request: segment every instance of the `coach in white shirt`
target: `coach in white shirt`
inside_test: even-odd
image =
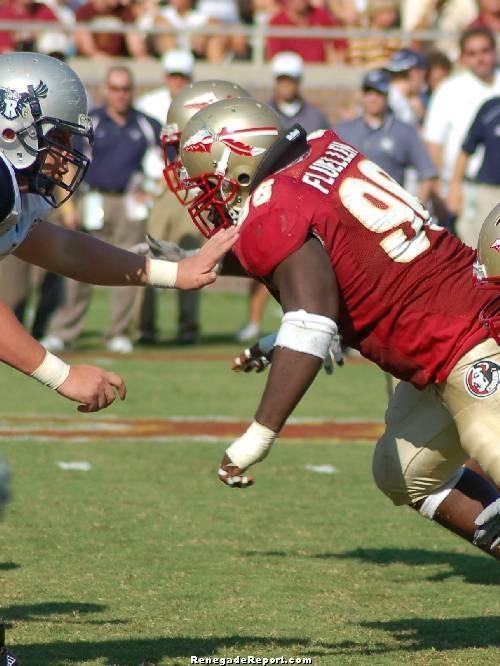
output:
[[[154,118],[163,126],[165,123],[168,110],[173,97],[177,94],[187,85],[191,82],[193,74],[194,64],[194,57],[190,51],[178,49],[172,49],[164,54],[162,58],[162,65],[164,73],[164,85],[151,91],[146,93],[135,100],[134,107],[146,114]]]
[[[467,132],[477,112],[485,101],[500,94],[500,74],[496,67],[497,57],[495,36],[487,27],[476,27],[465,30],[460,39],[460,61],[465,69],[444,81],[436,90],[431,99],[424,124],[424,137],[439,173],[442,196],[446,196],[448,187],[452,177],[456,161]],[[470,216],[475,214],[471,188],[467,188],[469,192],[464,192],[464,204],[460,214]],[[467,175],[472,178],[479,166],[481,156],[474,155],[469,162]],[[460,237],[460,219],[457,224],[457,232]]]

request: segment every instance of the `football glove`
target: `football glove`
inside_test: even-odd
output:
[[[266,369],[270,364],[272,359],[272,355],[277,334],[275,333],[261,338],[250,348],[245,349],[239,356],[234,358],[232,367],[233,371],[238,372],[242,371],[246,373],[253,371],[259,373]]]
[[[246,373],[254,371],[259,373],[265,370],[272,362],[272,355],[277,334],[275,333],[259,339],[256,344],[251,347],[246,349],[238,356],[233,359],[232,370],[238,373],[242,371]],[[323,364],[325,372],[329,375],[333,374],[335,364],[342,368],[344,361],[340,337],[337,333],[332,340],[327,357],[324,360]]]
[[[484,545],[491,541],[489,548],[493,552],[500,544],[500,498],[487,506],[475,519],[476,529],[474,533],[473,542],[476,545]]]
[[[333,374],[335,368],[335,364],[341,367],[344,365],[344,361],[342,349],[341,340],[338,332],[333,338],[329,348],[327,357],[324,360],[323,364],[325,372],[329,375]]]
[[[199,250],[183,250],[180,246],[173,242],[156,239],[149,234],[146,234],[146,241],[137,244],[131,247],[130,251],[140,255],[163,260],[177,262],[184,258],[194,254]]]

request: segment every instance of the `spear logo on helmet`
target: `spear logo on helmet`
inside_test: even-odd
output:
[[[497,238],[490,246],[490,248],[500,253],[500,238]]]
[[[248,157],[255,157],[265,152],[266,148],[256,147],[242,141],[241,138],[257,136],[278,136],[278,128],[269,126],[267,127],[233,130],[226,128],[222,128],[218,133],[210,128],[205,127],[198,131],[184,143],[183,149],[187,152],[200,152],[211,153],[213,144],[216,143],[221,143],[227,147],[233,152],[238,155]]]
[[[210,91],[190,100],[188,103],[184,104],[184,108],[189,109],[196,109],[198,110],[203,109],[212,104],[220,100],[212,91]]]

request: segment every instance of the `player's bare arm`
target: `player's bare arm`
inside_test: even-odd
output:
[[[30,376],[56,391],[62,396],[79,403],[79,412],[94,412],[109,406],[114,402],[117,396],[124,400],[126,394],[126,389],[123,380],[118,374],[88,365],[69,365],[54,355],[47,352],[41,344],[31,337],[11,311],[4,303],[0,302],[0,361]]]
[[[253,483],[253,478],[241,475],[248,467],[266,456],[275,437],[314,379],[321,366],[331,341],[323,339],[330,334],[313,329],[317,325],[326,328],[338,315],[338,292],[334,273],[322,244],[316,238],[310,238],[301,248],[283,261],[275,270],[272,276],[273,287],[277,289],[285,314],[284,319],[273,354],[273,363],[264,392],[253,423],[244,435],[227,450],[220,467],[219,478],[230,487],[245,487]],[[286,324],[287,315],[293,318],[298,311],[303,311],[304,327]],[[313,338],[317,335],[321,339],[318,348]],[[316,350],[325,345],[325,354]],[[308,351],[297,351],[298,347]]]
[[[197,254],[186,258],[177,263],[146,258],[116,247],[81,232],[66,229],[45,221],[40,221],[31,231],[15,252],[16,256],[23,260],[49,270],[82,282],[107,286],[142,285],[150,284],[161,287],[175,287],[181,289],[197,289],[215,281],[216,275],[214,269],[216,265],[237,240],[238,232],[234,228],[225,230],[208,241]]]

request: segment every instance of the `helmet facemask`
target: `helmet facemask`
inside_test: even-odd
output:
[[[181,159],[189,178],[182,179],[183,189],[199,188],[199,194],[188,204],[188,210],[195,224],[205,236],[210,237],[220,229],[237,224],[244,204],[249,195],[252,179],[267,152],[285,132],[277,115],[270,107],[254,99],[242,97],[232,100],[222,100],[197,113],[185,127],[181,140]]]
[[[35,163],[30,169],[26,170],[28,176],[29,190],[42,196],[52,207],[57,208],[71,197],[78,188],[84,178],[90,163],[90,154],[93,141],[93,131],[89,116],[82,115],[82,124],[78,125],[53,118],[44,117],[35,123],[39,137],[39,146]],[[19,133],[19,139],[23,144],[23,136]]]
[[[183,184],[187,196],[192,197],[186,205],[190,216],[196,226],[205,237],[209,238],[221,229],[230,227],[234,225],[233,217],[230,213],[230,205],[237,197],[239,186],[235,181],[221,174],[211,173],[184,179]]]

